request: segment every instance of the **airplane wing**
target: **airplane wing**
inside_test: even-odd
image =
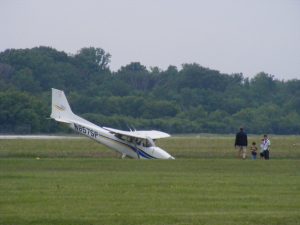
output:
[[[146,139],[149,138],[154,139],[158,139],[163,138],[170,137],[170,135],[166,133],[159,131],[154,130],[146,131],[126,131],[110,128],[106,127],[102,127],[105,129],[115,134],[119,134],[136,138]]]

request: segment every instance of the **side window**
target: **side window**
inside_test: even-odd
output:
[[[136,143],[137,145],[141,145],[142,140],[140,139],[136,139]]]
[[[150,142],[148,140],[144,139],[143,142],[142,142],[144,147],[151,147],[152,146]]]
[[[133,143],[131,142],[133,142],[133,138],[131,137],[127,137],[127,142]]]

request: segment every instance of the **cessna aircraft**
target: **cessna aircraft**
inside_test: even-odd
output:
[[[66,97],[63,91],[52,88],[52,112],[50,117],[59,122],[67,123],[71,128],[80,133],[122,154],[122,158],[125,158],[126,156],[137,159],[176,159],[164,150],[160,148],[155,145],[155,140],[157,139],[169,137],[170,135],[166,133],[158,131],[153,130],[149,131],[124,131],[106,127],[100,127],[74,114],[71,109],[68,102]]]

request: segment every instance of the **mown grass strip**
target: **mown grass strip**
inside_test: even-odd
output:
[[[233,159],[188,159],[168,161],[149,161],[87,158],[67,159],[6,159],[1,158],[0,163],[0,205],[1,211],[0,224],[118,224],[288,224],[299,224],[300,195],[299,160],[295,160],[245,161]]]

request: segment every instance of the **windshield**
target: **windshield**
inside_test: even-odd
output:
[[[146,139],[135,138],[119,134],[115,134],[116,137],[122,140],[130,143],[134,143],[141,146],[146,147],[155,147],[155,140],[153,140],[150,138],[149,137]]]

